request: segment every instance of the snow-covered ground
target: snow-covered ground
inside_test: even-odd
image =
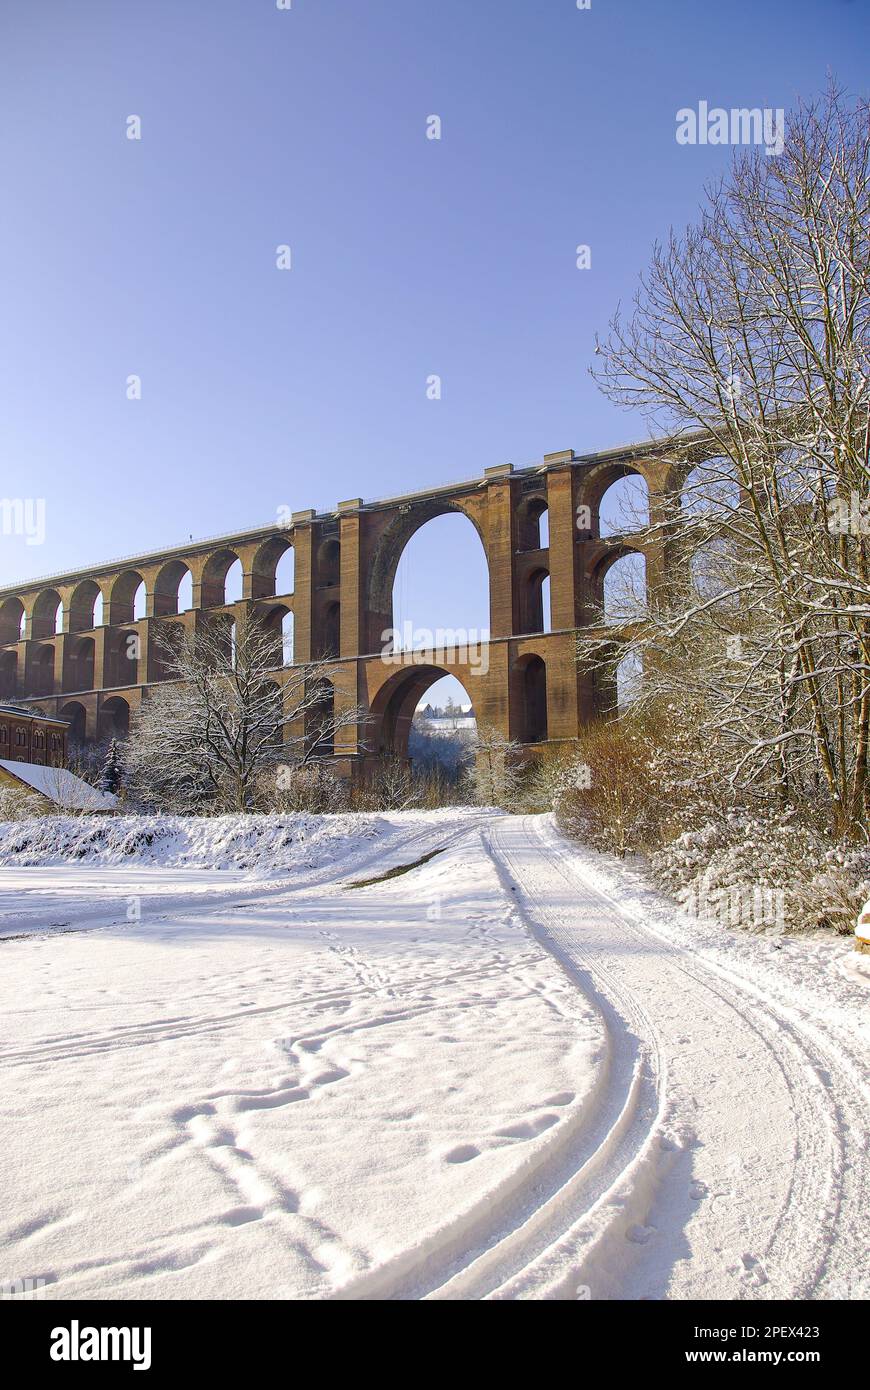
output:
[[[43,1279],[46,1298],[859,1298],[868,1294],[866,1201],[860,1187],[867,1108],[861,1065],[867,1054],[868,965],[846,942],[748,937],[683,917],[630,870],[564,842],[549,819],[450,809],[446,812],[199,822],[32,822],[29,831],[0,826],[0,1253],[0,1283]],[[412,870],[363,887],[350,886],[436,852]]]

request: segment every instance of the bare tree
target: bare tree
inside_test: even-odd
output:
[[[498,806],[510,809],[516,805],[521,785],[521,744],[505,736],[494,726],[479,722],[473,742],[474,760],[469,773],[476,801],[484,806]]]
[[[581,660],[610,666],[629,653],[643,662],[642,700],[670,703],[678,717],[690,718],[706,751],[712,747],[731,786],[783,802],[816,800],[838,834],[863,834],[866,826],[870,677],[870,474],[867,457],[870,401],[870,129],[866,102],[850,102],[833,86],[821,101],[799,106],[788,120],[782,156],[740,152],[727,178],[711,190],[699,223],[655,250],[627,323],[617,313],[600,353],[599,383],[611,399],[644,410],[654,431],[668,437],[673,491],[645,528],[644,538],[671,559],[677,582],[652,584],[644,622],[612,626],[606,643],[596,636],[581,643]]]
[[[233,636],[228,623],[217,619],[191,633],[174,624],[158,639],[167,682],[151,693],[134,719],[124,761],[142,801],[198,809],[210,804],[242,811],[252,810],[264,773],[284,765],[298,768],[332,755],[337,732],[361,719],[357,706],[336,708],[329,662],[316,662],[281,669],[273,634],[252,614]]]

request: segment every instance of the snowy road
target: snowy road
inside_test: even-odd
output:
[[[867,1056],[867,983],[842,942],[776,942],[685,921],[631,873],[565,843],[547,818],[445,812],[377,818],[330,817],[292,871],[221,872],[155,864],[74,863],[0,870],[0,1282],[39,1279],[46,1297],[516,1299],[862,1297],[868,1290],[860,1181],[868,1119],[861,1060]],[[437,852],[410,872],[362,887],[350,885]]]
[[[494,824],[491,848],[508,886],[515,885],[529,925],[601,1008],[608,1024],[612,1065],[601,1135],[586,1176],[581,1169],[552,1201],[552,1213],[535,1210],[526,1236],[515,1236],[504,1261],[490,1253],[482,1285],[471,1270],[454,1283],[458,1296],[571,1297],[579,1284],[591,1287],[593,1298],[772,1298],[855,1297],[868,1288],[867,1222],[864,1192],[867,1125],[866,1049],[848,1026],[836,1027],[823,996],[807,991],[774,964],[766,970],[759,944],[714,932],[704,946],[691,928],[666,935],[595,881],[594,857],[569,852],[548,821],[530,818]]]

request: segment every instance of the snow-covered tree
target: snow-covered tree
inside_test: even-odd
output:
[[[653,577],[643,618],[611,626],[606,643],[594,638],[581,641],[581,661],[612,670],[628,654],[642,662],[643,681],[637,698],[691,724],[708,773],[710,757],[733,790],[781,803],[813,803],[837,834],[865,834],[868,798],[867,759],[870,722],[870,471],[867,466],[870,426],[870,126],[867,105],[833,89],[789,116],[781,157],[739,152],[728,177],[712,191],[699,223],[656,249],[626,323],[617,315],[600,350],[599,381],[611,399],[645,411],[655,433],[670,438],[671,493],[640,534],[651,546],[665,549],[679,577],[666,585]]]
[[[478,803],[488,806],[498,806],[510,809],[515,806],[521,788],[521,745],[515,740],[511,740],[493,726],[479,722],[472,744],[474,759],[469,773],[475,799]]]
[[[113,794],[117,794],[121,787],[123,779],[123,765],[117,739],[111,738],[101,770],[99,784],[100,790]]]
[[[167,682],[151,692],[134,719],[124,758],[141,800],[151,804],[171,804],[191,811],[215,805],[241,811],[251,810],[256,801],[258,784],[265,771],[283,766],[302,767],[331,754],[338,731],[361,717],[357,705],[338,707],[330,677],[332,670],[325,661],[285,668],[278,682],[274,635],[253,614],[237,626],[234,642],[220,618],[190,633],[175,626],[159,639]]]

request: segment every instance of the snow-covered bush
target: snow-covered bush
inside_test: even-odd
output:
[[[688,747],[683,730],[687,727],[666,711],[632,715],[587,726],[574,746],[573,754],[558,766],[553,776],[553,807],[560,823],[569,834],[619,855],[656,848],[684,830],[708,819],[715,785],[701,757]],[[685,766],[694,755],[694,776],[689,778]]]
[[[857,915],[870,890],[870,850],[832,844],[820,830],[800,822],[793,811],[784,815],[735,813],[682,835],[649,856],[655,879],[695,915],[719,918],[725,925],[752,930],[808,931],[826,929],[845,934],[851,932]]]
[[[652,712],[635,710],[618,719],[589,727],[578,742],[575,753],[558,767],[553,778],[553,807],[565,832],[600,849],[621,855],[638,852],[647,856],[653,878],[694,915],[720,920],[726,926],[757,931],[812,931],[822,929],[848,934],[870,890],[870,850],[833,841],[826,826],[813,824],[793,807],[782,808],[758,796],[741,803],[708,750],[699,746],[690,718],[670,704]]]
[[[258,783],[257,800],[264,810],[289,812],[334,813],[347,809],[349,802],[347,786],[327,764],[313,763],[306,766],[297,767],[281,765],[264,773]]]
[[[0,785],[0,821],[19,821],[46,814],[51,808],[42,798],[26,789],[7,785]]]

